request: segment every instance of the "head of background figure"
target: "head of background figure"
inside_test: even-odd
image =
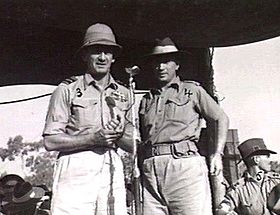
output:
[[[22,182],[24,183],[19,183],[15,185],[11,201],[6,204],[2,206],[4,214],[15,215],[21,214],[28,215],[33,215],[38,205],[41,201],[42,197],[44,197],[45,193],[44,189],[40,187],[33,186],[28,182]]]
[[[255,166],[256,165],[261,169],[265,171],[270,171],[271,167],[269,158],[270,154],[275,154],[277,153],[273,151],[268,149],[267,148],[262,138],[253,138],[245,141],[238,146],[241,155],[243,160],[247,167]]]
[[[6,202],[10,201],[12,199],[12,195],[14,191],[14,187],[19,183],[21,183],[25,182],[23,178],[21,176],[14,174],[8,174],[4,176],[0,179],[0,200]]]

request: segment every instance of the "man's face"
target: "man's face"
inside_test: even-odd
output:
[[[259,159],[259,165],[258,163],[259,168],[267,172],[267,171],[271,171],[271,166],[269,158],[269,155],[258,155]]]
[[[178,70],[179,66],[175,61],[174,59],[163,57],[158,57],[152,61],[152,65],[153,71],[157,80],[161,83],[163,84],[167,84],[171,82],[176,76],[176,71]]]
[[[88,72],[94,76],[103,76],[110,72],[110,70],[111,66],[114,61],[113,56],[113,48],[110,46],[90,46],[90,47],[85,48],[83,58],[86,63],[88,68]]]

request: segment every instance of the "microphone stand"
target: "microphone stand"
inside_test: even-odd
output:
[[[140,71],[139,67],[135,66],[131,68],[125,68],[126,72],[130,74],[129,81],[129,87],[130,97],[132,100],[131,114],[133,127],[133,154],[133,170],[132,175],[133,179],[132,184],[134,189],[135,207],[135,215],[142,215],[141,199],[140,190],[140,172],[138,168],[137,160],[137,144],[140,140],[139,133],[137,129],[138,127],[136,114],[139,112],[136,112],[135,107],[136,98],[135,97],[135,87],[136,87],[133,76],[139,73],[139,69]]]

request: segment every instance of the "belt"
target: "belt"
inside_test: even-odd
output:
[[[199,155],[198,150],[195,143],[191,141],[187,140],[187,141],[174,142],[160,143],[150,144],[148,143],[143,145],[142,149],[140,150],[145,159],[152,157],[164,155],[171,155],[175,158],[189,157],[193,156],[197,156]]]
[[[91,151],[95,153],[100,154],[100,155],[105,153],[110,150],[118,151],[117,150],[117,148],[112,147],[96,146],[91,149],[87,149],[75,150],[67,152],[60,152],[58,156],[58,158],[63,157],[61,156],[69,155],[82,152]]]

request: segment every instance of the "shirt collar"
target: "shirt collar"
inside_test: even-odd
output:
[[[244,176],[247,181],[253,181],[251,180],[259,182],[264,180],[265,176],[265,172],[261,170],[261,171],[258,172],[255,179],[254,177],[253,179],[252,175],[250,175],[250,174],[247,170],[244,174]]]
[[[167,87],[170,88],[176,89],[177,91],[178,92],[179,92],[181,83],[179,76],[178,76],[174,79],[173,80],[173,81],[169,83]],[[159,94],[161,93],[161,89],[159,88],[153,88],[152,87],[151,92],[153,95]]]
[[[95,85],[96,81],[89,73],[85,73],[84,78],[84,89],[85,91],[87,87],[91,85]],[[110,75],[109,76],[109,82],[106,88],[110,87],[111,88],[115,90],[119,89],[118,88],[118,85],[114,78]]]

